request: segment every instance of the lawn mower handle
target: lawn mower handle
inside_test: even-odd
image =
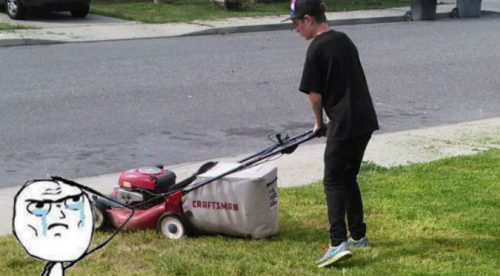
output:
[[[251,159],[263,154],[268,153],[285,144],[286,143],[302,138],[309,135],[312,135],[313,131],[313,129],[302,134],[300,134],[290,138],[286,137],[284,142],[282,137],[280,133],[279,133],[275,135],[277,140],[279,142],[259,152],[238,161],[238,163],[243,163]],[[313,138],[315,137],[310,137]]]
[[[239,162],[240,165],[228,171],[213,177],[188,186],[181,190],[185,193],[189,193],[189,192],[226,176],[250,166],[258,162],[266,159],[277,154],[281,154],[288,149],[295,148],[299,145],[312,139],[318,137],[318,133],[311,130],[302,134],[289,138],[281,144],[274,145],[258,153],[246,158]]]

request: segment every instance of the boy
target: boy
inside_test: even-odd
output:
[[[317,261],[318,268],[332,265],[351,256],[348,245],[363,247],[369,246],[366,236],[366,227],[363,217],[363,208],[361,196],[357,181],[357,176],[366,147],[373,131],[379,128],[377,118],[369,92],[363,69],[361,65],[356,47],[350,39],[343,33],[335,31],[328,26],[325,14],[326,6],[321,0],[292,0],[292,7],[291,18],[296,30],[304,39],[312,41],[308,48],[299,90],[307,94],[315,118],[314,131],[323,134],[326,130],[327,142],[324,157],[325,168],[323,181],[327,204],[331,244],[323,257]],[[323,119],[323,109],[329,118],[328,128]],[[351,238],[347,239],[347,227]],[[346,217],[348,224],[346,228]]]

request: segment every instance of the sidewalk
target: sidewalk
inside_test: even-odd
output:
[[[189,23],[148,24],[109,18],[90,14],[87,19],[72,19],[53,21],[44,22],[28,21],[14,21],[14,23],[24,25],[37,27],[37,29],[16,30],[8,31],[0,31],[0,46],[12,46],[80,42],[157,38],[198,35],[221,34],[242,32],[265,31],[289,29],[293,28],[290,22],[281,22],[287,16],[272,16],[256,18],[235,18],[213,21],[196,21]],[[404,15],[411,8],[407,7],[389,9],[327,13],[330,25],[344,25],[399,22],[405,21]],[[456,4],[439,4],[437,8],[437,18],[449,18],[449,14]],[[484,0],[482,11],[500,12],[500,0]],[[13,23],[4,13],[0,15],[0,22]],[[484,17],[491,13],[483,12]]]
[[[489,119],[449,125],[429,128],[374,135],[367,148],[364,160],[386,167],[398,166],[431,161],[454,156],[475,154],[491,148],[500,148],[500,118]],[[266,164],[278,167],[278,186],[282,188],[304,185],[321,180],[323,167],[322,157],[325,144],[303,144],[294,153],[266,163]],[[20,186],[0,189],[0,221],[5,222],[0,225],[0,235],[11,234],[12,206],[15,193],[19,190]],[[118,173],[106,175],[77,179],[78,182],[105,193],[109,193],[118,181]],[[204,161],[188,163],[167,167],[177,174],[178,179],[183,179],[195,171]],[[220,158],[213,159],[219,161],[237,161],[241,156],[232,157]]]

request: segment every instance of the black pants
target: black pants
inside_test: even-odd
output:
[[[366,147],[371,137],[371,133],[347,140],[327,142],[324,157],[325,168],[324,173],[324,189],[326,197],[330,227],[330,236],[333,247],[347,240],[347,236],[346,217],[350,236],[355,239],[359,239],[365,236],[366,232],[366,225],[363,218],[363,207],[361,195],[357,181],[357,177]]]

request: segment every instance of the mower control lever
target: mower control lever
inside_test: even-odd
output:
[[[196,172],[194,175],[196,176],[204,173],[208,171],[216,165],[217,165],[218,162],[213,161],[209,161],[200,166],[200,167]]]

